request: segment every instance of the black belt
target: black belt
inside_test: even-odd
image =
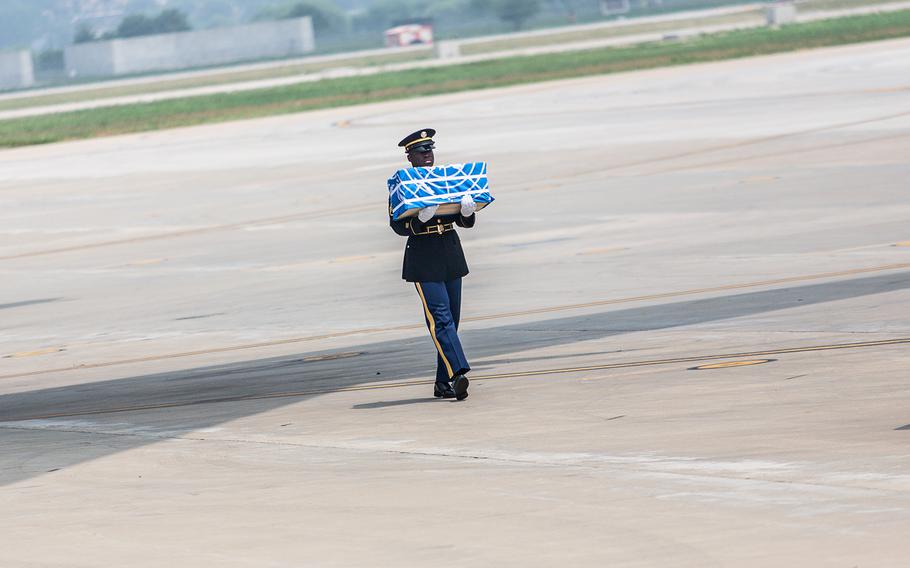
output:
[[[427,227],[423,232],[413,233],[416,235],[421,235],[442,234],[451,230],[454,230],[454,223],[440,224],[436,224],[427,226]]]

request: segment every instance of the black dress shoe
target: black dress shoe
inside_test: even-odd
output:
[[[454,379],[453,384],[453,389],[456,400],[465,400],[468,396],[468,392],[469,381],[465,375],[457,375]]]
[[[456,394],[452,387],[449,383],[444,383],[436,382],[434,386],[434,396],[437,398],[455,398]]]

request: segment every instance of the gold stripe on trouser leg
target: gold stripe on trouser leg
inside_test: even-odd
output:
[[[445,365],[450,379],[453,375],[453,370],[444,353],[435,333],[435,321],[429,308],[425,296],[419,283],[415,281],[415,285],[421,298],[425,312],[425,315],[430,327],[430,333],[440,356]]]

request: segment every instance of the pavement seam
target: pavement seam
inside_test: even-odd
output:
[[[861,342],[790,347],[747,352],[737,352],[630,361],[584,366],[526,370],[508,373],[498,373],[472,376],[473,381],[497,380],[623,369],[738,358],[876,347],[910,344],[910,336]],[[431,384],[434,380],[417,379],[404,381],[372,383],[330,388],[266,393],[183,401],[176,401],[101,409],[96,409],[12,418],[1,422],[19,422],[34,420],[147,411],[221,403],[244,402],[284,398],[294,398],[370,390],[380,390],[411,387]]]
[[[895,263],[885,265],[748,282],[636,296],[554,306],[517,311],[496,313],[482,316],[473,316],[461,318],[463,322],[471,322],[541,314],[643,301],[647,301],[749,288],[759,287],[885,271],[910,269],[910,263]],[[360,335],[386,333],[392,331],[406,331],[424,328],[424,324],[405,324],[401,326],[364,328],[309,336],[295,337],[249,344],[228,346],[199,350],[116,360],[97,363],[75,364],[69,367],[64,367],[1,375],[0,380],[21,378],[46,374],[172,359],[277,346]]]

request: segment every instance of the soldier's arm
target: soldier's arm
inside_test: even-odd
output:
[[[426,225],[420,221],[416,216],[404,219],[394,220],[390,213],[390,225],[394,232],[402,236],[410,236],[422,232],[426,229]]]
[[[408,236],[412,234],[410,228],[410,223],[406,220],[402,219],[397,221],[390,216],[390,225],[393,231],[397,234],[403,236]]]

